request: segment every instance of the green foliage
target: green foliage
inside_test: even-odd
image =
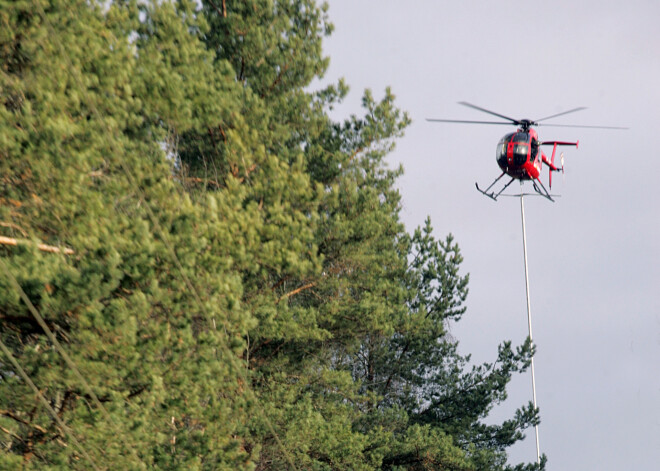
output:
[[[503,470],[507,447],[521,439],[523,430],[538,422],[538,412],[528,404],[499,426],[483,422],[494,405],[504,400],[510,377],[527,369],[534,346],[502,343],[495,362],[472,366],[446,328],[465,314],[468,276],[460,274],[461,253],[452,236],[436,242],[429,220],[410,236],[399,219],[401,197],[394,186],[402,168],[389,169],[385,159],[411,120],[397,108],[389,88],[379,100],[368,89],[363,96],[363,114],[334,123],[327,112],[349,92],[343,81],[314,92],[307,88],[327,67],[321,40],[332,31],[325,8],[310,0],[188,1],[111,2],[25,0],[0,4],[0,235],[18,240],[18,246],[0,245],[0,338],[71,432],[61,429],[8,359],[0,356],[0,469],[91,469],[72,442],[76,439],[101,469],[389,469]],[[59,341],[53,344],[31,310],[33,306]],[[38,242],[60,249],[56,253],[39,250]],[[536,469],[536,465],[519,465],[517,471]]]

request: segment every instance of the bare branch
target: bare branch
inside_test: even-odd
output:
[[[318,283],[315,282],[311,282],[296,289],[290,292],[286,293],[281,296],[280,297],[276,303],[277,304],[285,298],[289,298],[305,290],[309,289],[313,287]]]
[[[19,226],[13,223],[8,222],[0,221],[0,226],[5,227],[11,228],[17,230],[22,233],[25,237],[28,237],[28,233]]]
[[[72,249],[68,248],[61,248],[41,243],[37,243],[37,248],[42,251],[52,253],[63,253],[69,255],[76,253]],[[32,241],[26,240],[20,240],[13,238],[2,236],[0,236],[0,244],[14,246],[16,246],[20,243],[25,243],[29,244]]]
[[[6,410],[0,410],[0,414],[22,424],[35,429],[43,434],[47,434],[47,430],[40,426],[36,424],[34,424],[22,419],[10,411]]]

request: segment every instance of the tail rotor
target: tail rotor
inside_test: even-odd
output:
[[[557,143],[554,143],[551,159],[549,167],[549,187],[551,190],[552,186],[552,173],[556,168],[554,164],[555,155],[557,147]],[[562,163],[562,172],[563,170],[563,152],[561,153]]]

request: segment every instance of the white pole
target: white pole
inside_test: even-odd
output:
[[[527,253],[525,218],[523,196],[522,191],[521,192],[520,198],[521,206],[522,229],[523,235],[523,243],[524,259],[525,273],[526,291],[527,303],[528,325],[530,342],[532,339],[532,324],[531,309],[528,270]],[[537,407],[536,390],[535,380],[534,359],[532,355],[531,362],[531,372],[532,382],[533,404],[536,409]],[[535,425],[536,446],[537,456],[537,462],[540,466],[540,453],[539,438],[538,425]],[[522,189],[522,181],[521,183],[521,189]]]

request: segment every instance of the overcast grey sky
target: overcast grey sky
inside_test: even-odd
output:
[[[539,118],[584,105],[589,109],[551,121],[558,124],[629,126],[631,130],[619,131],[538,127],[541,140],[580,140],[579,149],[565,148],[566,176],[554,175],[553,192],[562,194],[555,204],[540,198],[525,198],[534,340],[539,350],[535,358],[538,402],[541,410],[540,443],[549,460],[549,470],[660,470],[660,141],[660,3],[656,0],[604,1],[471,1],[329,0],[330,16],[337,29],[324,45],[332,63],[324,81],[345,77],[353,92],[335,114],[338,119],[359,111],[362,89],[370,87],[379,98],[387,85],[393,88],[399,107],[409,112],[414,121],[390,158],[393,165],[403,163],[406,172],[399,185],[403,198],[403,219],[410,231],[431,215],[437,239],[453,232],[461,247],[471,279],[467,315],[452,329],[464,352],[472,352],[475,362],[494,360],[499,342],[508,338],[520,344],[528,334],[519,199],[503,198],[496,203],[476,192],[475,181],[486,187],[500,173],[495,160],[495,144],[509,127],[430,123],[425,118],[488,120],[492,117],[455,104],[464,100],[515,118]],[[531,398],[531,379],[527,373],[511,383],[509,400],[492,414],[493,420],[501,420]],[[524,442],[511,449],[510,463],[536,460],[532,429]]]

